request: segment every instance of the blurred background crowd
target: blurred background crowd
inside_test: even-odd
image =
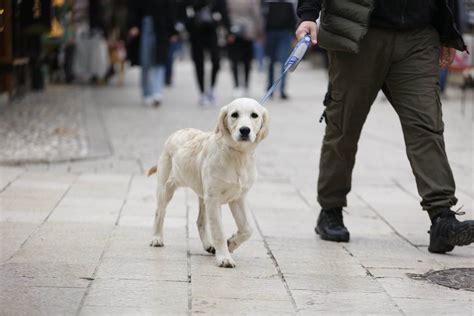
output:
[[[196,103],[205,106],[215,103],[215,86],[222,68],[222,59],[227,57],[234,84],[233,97],[248,96],[252,66],[267,74],[266,86],[270,87],[282,71],[282,67],[294,43],[294,31],[298,23],[296,12],[297,0],[0,0],[0,93],[7,94],[12,99],[31,90],[44,90],[49,83],[123,84],[126,70],[132,66],[141,66],[142,103],[149,106],[161,104],[166,86],[179,85],[179,78],[173,77],[173,65],[176,60],[188,58],[194,61],[197,95]],[[472,56],[459,54],[451,68],[440,72],[440,85],[444,91],[449,73],[456,74],[453,78],[465,89],[472,85]],[[473,47],[474,21],[474,0],[458,0],[459,24],[465,35],[468,46]],[[312,52],[317,58],[320,66],[327,67],[327,57],[323,49],[315,47]],[[289,97],[284,79],[276,96],[285,99]]]

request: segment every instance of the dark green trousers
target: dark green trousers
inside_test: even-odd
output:
[[[347,206],[346,196],[351,188],[351,177],[361,131],[371,106],[381,88],[398,115],[402,126],[407,153],[416,181],[419,194],[422,199],[421,206],[426,210],[434,210],[455,205],[457,201],[455,195],[455,183],[447,158],[443,136],[444,127],[440,100],[438,79],[439,67],[438,62],[440,46],[439,35],[433,27],[402,32],[379,29],[370,29],[360,44],[360,52],[356,54],[333,51],[329,53],[330,62],[329,71],[329,78],[331,89],[329,103],[326,110],[327,124],[321,152],[318,188],[318,201],[323,208]]]

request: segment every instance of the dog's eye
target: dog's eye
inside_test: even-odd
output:
[[[231,117],[234,118],[238,118],[239,116],[238,112],[235,112],[231,114]]]
[[[258,114],[254,113],[252,113],[251,116],[253,118],[258,118]]]

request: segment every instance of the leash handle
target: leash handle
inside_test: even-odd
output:
[[[308,48],[311,44],[311,38],[309,34],[306,34],[297,44],[286,61],[284,65],[284,70],[280,77],[274,83],[268,90],[264,97],[261,99],[260,104],[263,105],[273,93],[276,88],[288,71],[293,72],[297,66],[303,58]]]
[[[296,69],[298,65],[303,58],[308,48],[310,47],[311,43],[311,38],[309,34],[306,34],[297,44],[293,50],[291,54],[285,63],[285,68],[289,67],[289,71],[292,72]]]

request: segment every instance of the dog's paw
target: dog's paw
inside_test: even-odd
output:
[[[236,264],[234,260],[231,258],[217,258],[217,264],[219,267],[228,268],[235,268]]]
[[[206,251],[211,254],[215,254],[216,251],[214,247],[212,246],[208,246],[210,247],[205,248],[205,252]]]
[[[153,247],[163,247],[164,245],[163,240],[162,242],[161,238],[157,237],[153,237],[153,238],[150,243],[150,246]]]

